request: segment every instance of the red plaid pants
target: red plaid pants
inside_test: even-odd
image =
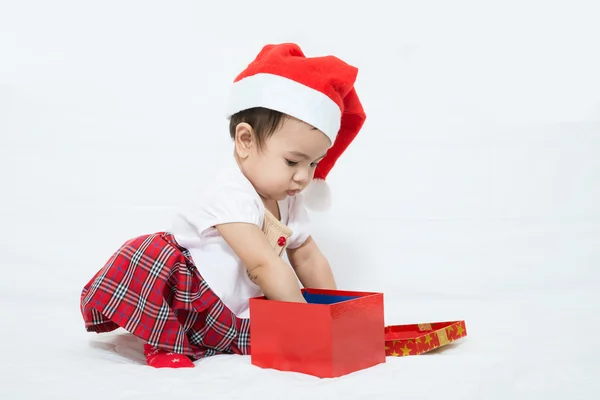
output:
[[[134,238],[124,243],[82,290],[80,307],[87,331],[99,333],[112,331],[121,327],[149,344],[167,351],[186,355],[194,359],[219,354],[250,354],[250,320],[238,318],[212,291],[199,273],[187,249],[178,245],[170,233],[160,232]]]

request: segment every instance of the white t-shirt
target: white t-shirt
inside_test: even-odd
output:
[[[193,199],[191,206],[179,212],[176,216],[170,231],[181,246],[189,250],[199,272],[214,292],[232,312],[240,318],[249,318],[249,301],[250,297],[263,296],[260,288],[249,279],[245,267],[239,258],[214,227],[214,225],[231,222],[244,222],[254,224],[262,228],[265,216],[265,207],[256,191],[240,170],[232,155],[232,160],[205,191]],[[286,244],[286,248],[297,248],[305,242],[309,235],[309,219],[300,194],[278,202],[279,206],[281,221],[293,232]]]

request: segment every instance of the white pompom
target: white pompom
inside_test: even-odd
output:
[[[331,192],[328,184],[325,180],[319,179],[314,179],[309,185],[303,192],[304,203],[305,203],[307,209],[318,211],[326,211],[330,208],[331,204]]]

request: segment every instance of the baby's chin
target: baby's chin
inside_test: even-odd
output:
[[[275,195],[273,196],[273,200],[281,201],[284,200],[290,196],[286,193],[282,193],[284,194]]]

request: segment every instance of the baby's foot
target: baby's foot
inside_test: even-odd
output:
[[[148,365],[157,368],[194,368],[194,363],[186,356],[181,354],[171,353],[156,348],[146,343],[144,346],[144,353],[146,357]]]

